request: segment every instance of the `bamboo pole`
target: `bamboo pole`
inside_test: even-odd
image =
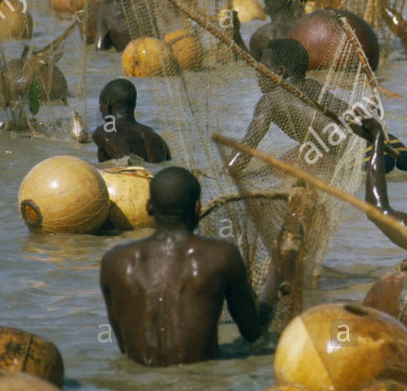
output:
[[[234,140],[223,136],[219,134],[214,134],[213,139],[216,143],[229,146],[238,151],[259,159],[285,172],[303,180],[313,186],[348,203],[366,213],[369,217],[391,229],[402,237],[404,243],[400,246],[407,249],[407,227],[401,224],[400,221],[390,216],[383,214],[381,210],[376,207],[361,200],[354,196],[328,184],[320,179],[314,177],[290,164],[265,153],[249,147]]]

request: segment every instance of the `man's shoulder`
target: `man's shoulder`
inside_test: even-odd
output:
[[[117,266],[120,263],[126,263],[130,260],[136,258],[139,253],[148,240],[150,238],[145,238],[137,240],[117,245],[113,247],[105,253],[102,259],[102,266],[105,265],[105,266],[111,263],[115,263]]]
[[[233,244],[225,241],[221,239],[204,237],[196,235],[196,237],[200,242],[202,248],[208,251],[216,251],[217,254],[221,255],[223,259],[227,260],[229,259],[233,259],[236,257],[240,257],[240,253],[237,247]]]

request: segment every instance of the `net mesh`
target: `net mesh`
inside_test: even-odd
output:
[[[317,0],[313,1],[309,1],[309,11],[312,11],[316,9],[327,8],[342,9],[350,11],[365,19],[374,29],[381,43],[382,55],[387,56],[392,52],[396,38],[395,32],[397,28],[397,23],[392,17],[394,14],[402,16],[404,10],[405,0],[382,1],[380,0],[363,0],[359,1],[349,0]]]
[[[343,140],[331,134],[332,115],[328,116],[304,103],[302,99],[257,73],[253,67],[245,64],[231,48],[209,32],[211,26],[239,44],[234,17],[228,13],[229,21],[220,16],[221,6],[217,1],[185,2],[190,14],[201,18],[199,25],[167,2],[153,3],[154,18],[159,26],[159,38],[176,29],[185,30],[197,36],[202,49],[195,60],[203,65],[198,73],[185,69],[174,72],[173,77],[151,79],[153,101],[165,123],[166,132],[175,163],[200,170],[204,204],[237,190],[244,194],[274,191],[286,197],[250,197],[224,202],[201,220],[200,229],[201,233],[231,241],[239,247],[246,261],[252,285],[258,294],[263,288],[276,245],[287,222],[287,212],[299,207],[301,197],[296,199],[296,205],[289,205],[288,196],[292,194],[294,181],[257,160],[237,162],[229,172],[225,172],[225,165],[210,137],[216,132],[239,139],[273,155],[278,156],[352,194],[360,184],[365,142],[344,129]],[[305,93],[309,98],[339,116],[355,103],[379,96],[374,92],[353,44],[336,19],[332,17],[330,21],[334,35],[320,66],[324,70],[309,74],[321,84]],[[306,230],[302,253],[304,288],[316,288],[323,258],[341,220],[341,203],[326,195],[314,192],[311,214],[304,211],[297,216],[307,221],[298,221]],[[258,79],[264,91],[271,87],[270,99],[261,115],[273,119],[265,124],[252,118],[258,100],[268,95],[262,93]],[[308,148],[316,148],[319,152],[309,153],[309,158],[321,155],[317,162],[306,163],[304,156]],[[235,154],[227,149],[222,151],[227,162]],[[159,23],[171,14],[171,24]],[[282,311],[288,312],[286,302]],[[313,135],[309,130],[310,126],[315,130]],[[250,136],[245,135],[249,128]]]
[[[151,102],[151,116],[158,118],[162,133],[170,147],[173,159],[170,163],[188,168],[197,174],[202,186],[202,204],[213,206],[201,221],[199,229],[202,234],[232,242],[238,246],[246,262],[252,285],[257,294],[262,290],[274,255],[283,253],[282,244],[287,242],[291,233],[303,230],[300,251],[304,288],[316,288],[327,248],[341,221],[341,204],[329,196],[311,190],[255,159],[238,158],[229,172],[224,166],[236,153],[223,147],[220,153],[211,138],[215,132],[232,137],[285,160],[345,191],[353,193],[360,184],[365,143],[342,125],[337,126],[342,115],[356,103],[375,105],[380,98],[353,43],[334,15],[328,20],[333,32],[332,39],[319,65],[320,71],[308,72],[307,77],[315,83],[293,83],[290,91],[276,75],[258,68],[256,62],[244,55],[246,44],[240,35],[241,26],[237,14],[232,12],[233,2],[216,0],[139,0],[96,1],[84,2],[85,11],[74,16],[53,17],[52,23],[45,22],[50,15],[48,1],[38,0],[30,3],[36,34],[28,43],[30,50],[28,56],[32,56],[65,31],[77,17],[82,21],[82,35],[88,37],[85,42],[77,31],[68,35],[57,49],[50,52],[50,65],[56,64],[63,69],[69,66],[69,106],[64,106],[57,98],[58,116],[46,102],[34,119],[54,138],[71,120],[71,110],[75,109],[86,119],[86,76],[92,66],[88,60],[97,55],[88,43],[95,41],[96,15],[105,14],[105,29],[113,29],[117,24],[109,25],[109,21],[121,17],[121,42],[128,34],[128,41],[151,36],[151,41],[139,41],[129,50],[125,50],[122,61],[128,76],[148,76],[148,89],[143,90],[143,98]],[[22,45],[0,41],[3,68],[10,59],[21,57]],[[2,104],[2,109],[9,119],[14,118],[15,106],[27,102],[27,93],[21,99],[16,92],[12,102]],[[257,1],[247,0],[239,11],[241,17],[246,12],[260,18],[263,6]],[[360,3],[365,3],[365,12],[380,1],[349,1],[343,3],[347,9],[358,12]],[[116,55],[116,77],[123,77],[120,59]],[[0,89],[5,92],[7,81],[2,67]],[[396,8],[404,5],[404,1],[394,2]],[[52,78],[51,66],[46,75]]]

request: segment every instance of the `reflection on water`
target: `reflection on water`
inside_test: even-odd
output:
[[[66,389],[95,390],[127,390],[134,389],[157,390],[177,389],[184,390],[262,390],[273,383],[273,343],[263,341],[255,348],[240,340],[235,325],[220,325],[220,334],[223,359],[204,363],[159,369],[145,368],[131,362],[120,355],[115,341],[99,342],[98,337],[108,323],[104,304],[99,287],[99,262],[104,252],[115,245],[149,233],[128,232],[114,236],[98,235],[32,235],[19,218],[17,195],[20,182],[26,173],[37,163],[48,157],[65,154],[81,157],[96,164],[96,148],[92,143],[80,145],[69,137],[69,124],[62,121],[49,137],[23,137],[11,134],[0,134],[0,177],[1,189],[0,212],[0,235],[2,239],[0,259],[0,306],[3,325],[28,330],[54,342],[60,348],[66,367]],[[341,300],[361,300],[372,282],[381,276],[405,257],[405,252],[397,248],[374,227],[362,213],[346,208],[346,220],[333,243],[327,257],[319,291],[307,292],[306,305]],[[119,67],[120,53],[89,53],[88,84],[88,127],[95,128],[98,121],[97,101],[100,89],[108,81],[120,75]],[[387,88],[407,96],[407,88],[404,84],[404,75],[407,70],[407,62],[403,60],[391,60],[382,66],[377,74]],[[403,141],[407,140],[405,109],[404,100],[383,100],[389,114],[388,129]],[[168,136],[146,95],[149,85],[145,80],[138,80],[139,98],[137,113],[142,121],[161,131],[164,137]],[[239,104],[245,109],[229,121],[242,130],[250,120],[254,99],[243,103],[226,100],[227,109],[233,111]],[[394,182],[388,186],[395,209],[407,210],[406,182]],[[69,113],[69,108],[50,107],[49,112],[54,116],[62,116],[61,111]],[[69,78],[69,66],[65,64],[64,70]],[[364,192],[362,188],[357,195],[363,198]],[[249,30],[244,32],[247,39]],[[255,23],[250,28],[257,28]]]

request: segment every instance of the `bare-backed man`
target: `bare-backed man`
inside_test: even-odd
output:
[[[244,338],[252,343],[266,330],[271,314],[271,307],[275,300],[274,277],[270,274],[259,304],[248,282],[244,263],[238,250],[235,246],[220,240],[201,237],[193,233],[199,221],[200,209],[200,185],[194,176],[183,168],[170,167],[159,172],[151,182],[151,198],[148,204],[148,211],[155,217],[157,231],[150,237],[113,248],[103,257],[101,267],[101,287],[106,303],[109,319],[115,333],[121,351],[133,360],[141,364],[153,366],[164,366],[218,358],[218,323],[225,297],[230,312]]]
[[[135,87],[129,80],[123,79],[117,79],[110,82],[102,89],[99,100],[101,113],[106,122],[104,125],[97,128],[92,135],[93,140],[98,148],[98,160],[101,162],[112,159],[117,159],[132,153],[143,158],[146,162],[157,163],[171,159],[170,150],[164,139],[150,127],[140,123],[135,119],[134,114],[137,98],[137,91]]]

